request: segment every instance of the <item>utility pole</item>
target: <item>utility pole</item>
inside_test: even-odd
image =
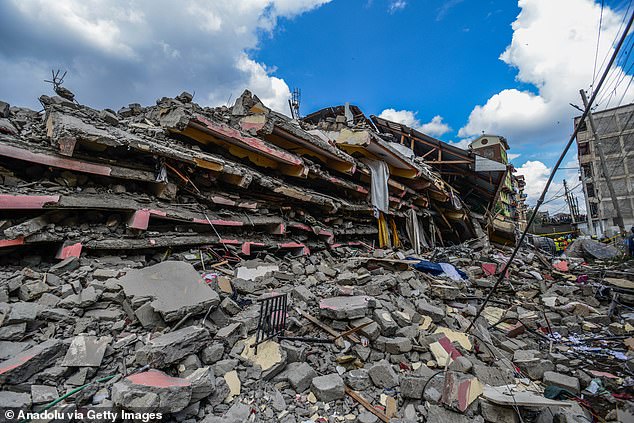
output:
[[[584,194],[586,206],[586,219],[588,228],[591,236],[595,236],[596,234],[592,217],[592,213],[590,203],[586,182],[586,177],[584,167],[580,165],[581,179]]]
[[[614,208],[617,214],[617,222],[621,234],[625,234],[625,228],[622,214],[610,176],[607,166],[605,156],[600,138],[597,133],[591,110],[588,106],[588,100],[585,92],[582,88],[580,92],[585,108],[589,110],[587,115],[594,140],[595,146],[599,155],[602,171],[608,187]]]
[[[571,195],[568,189],[567,182],[564,178],[563,183],[563,184],[565,192],[566,201],[568,205],[573,225],[576,224],[575,210],[573,200]]]

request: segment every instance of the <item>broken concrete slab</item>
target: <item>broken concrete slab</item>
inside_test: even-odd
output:
[[[332,319],[343,320],[343,319],[348,320],[357,319],[365,316],[369,309],[374,306],[374,298],[367,296],[341,296],[322,299],[319,303],[319,307],[321,315]]]
[[[135,360],[142,365],[149,364],[160,368],[166,365],[177,361],[192,353],[196,353],[202,349],[207,344],[210,339],[209,332],[205,329],[192,326],[174,331],[150,340],[145,346],[137,351]]]
[[[345,386],[342,378],[338,374],[334,373],[313,378],[311,385],[311,390],[320,401],[327,402],[342,399],[345,397]]]
[[[189,313],[196,314],[206,312],[209,308],[217,306],[220,301],[218,294],[202,280],[198,273],[190,263],[175,261],[165,261],[158,264],[141,269],[131,270],[118,280],[126,295],[134,301],[134,298],[152,298],[151,305],[156,312],[160,313],[166,322],[172,322],[180,319]]]
[[[99,338],[95,336],[81,335],[73,338],[62,364],[63,366],[72,367],[100,367],[106,349],[111,342],[113,338],[108,336]]]
[[[252,336],[245,341],[245,346],[243,351],[241,357],[253,364],[260,366],[262,373],[262,377],[264,380],[268,380],[283,370],[286,365],[286,353],[280,346],[280,344],[271,340],[264,341],[257,346],[257,355],[255,352],[255,343],[256,337]]]
[[[552,371],[547,371],[543,373],[543,382],[545,386],[553,385],[567,390],[575,394],[580,394],[580,383],[578,378],[566,375]]]
[[[112,400],[115,405],[125,410],[136,411],[141,409],[152,412],[176,413],[189,405],[192,393],[191,380],[172,377],[158,370],[147,370],[149,371],[134,374],[125,378],[112,386]]]
[[[19,410],[28,410],[32,403],[31,399],[31,395],[26,393],[22,393],[7,391],[0,391],[0,410],[14,409]],[[11,420],[11,415],[6,414],[3,411],[2,415],[4,419],[7,415],[10,417],[6,421]]]
[[[58,398],[59,396],[57,388],[55,386],[41,385],[31,385],[31,396],[33,404],[41,404],[50,402]]]
[[[398,375],[394,370],[389,362],[384,360],[379,362],[378,362],[368,369],[369,375],[374,385],[380,388],[391,388],[399,384],[399,379]]]
[[[260,262],[254,260],[250,261],[245,261],[242,266],[238,267],[236,270],[236,278],[248,281],[252,281],[259,277],[265,276],[266,274],[274,272],[279,271],[279,266],[274,264]]]
[[[24,382],[30,378],[31,376],[52,365],[57,358],[65,353],[66,348],[60,340],[56,339],[50,339],[44,342],[22,352],[10,359],[0,363],[0,384],[5,383],[15,384]]]

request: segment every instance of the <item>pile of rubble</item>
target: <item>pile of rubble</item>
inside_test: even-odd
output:
[[[352,108],[320,112],[300,124],[266,108],[246,91],[233,107],[203,108],[193,103],[191,94],[160,99],[155,106],[130,105],[118,111],[91,109],[64,98],[41,96],[42,113],[0,103],[0,408],[36,412],[59,412],[45,421],[66,421],[61,416],[98,420],[111,411],[128,412],[128,420],[157,418],[182,422],[387,422],[446,421],[537,422],[630,419],[634,318],[630,310],[634,284],[631,264],[610,260],[584,262],[583,258],[554,258],[525,245],[504,275],[500,275],[512,250],[491,245],[469,208],[433,167],[377,131]],[[448,173],[486,208],[495,203],[494,177],[468,177],[473,156],[439,148],[435,166],[464,166]],[[611,254],[587,241],[575,254]],[[483,301],[499,276],[504,278],[487,305]],[[461,160],[443,160],[443,154],[464,154]],[[383,157],[383,167],[367,157]],[[483,314],[471,324],[483,304]]]
[[[433,262],[380,249],[365,253],[351,249],[302,257],[262,255],[258,260],[243,260],[229,270],[230,263],[195,269],[208,259],[199,249],[157,257],[139,255],[70,257],[52,266],[36,256],[25,256],[19,265],[6,265],[0,273],[0,360],[0,407],[35,411],[50,410],[87,413],[121,410],[169,415],[176,421],[233,422],[244,421],[298,422],[453,421],[459,422],[574,421],[579,414],[591,421],[593,413],[611,422],[630,415],[633,317],[624,304],[634,281],[604,275],[630,273],[632,269],[586,264],[580,259],[555,260],[554,265],[537,250],[522,250],[509,269],[509,275],[470,333],[465,331],[483,297],[508,258],[509,250],[492,248],[480,243],[435,250]],[[285,312],[284,332],[255,345],[257,331],[276,313]],[[287,295],[285,309],[260,309],[263,299]]]

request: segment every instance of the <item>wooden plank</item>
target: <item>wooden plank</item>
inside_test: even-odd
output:
[[[377,409],[360,395],[358,393],[347,386],[345,386],[345,391],[352,399],[356,401],[360,404],[370,412],[376,416],[385,423],[389,423],[389,418],[383,413]]]
[[[298,308],[294,308],[297,313],[325,331],[337,339],[339,339],[341,334],[332,328],[308,313]],[[359,338],[352,334],[347,334],[347,338],[356,343],[360,343],[361,342]]]

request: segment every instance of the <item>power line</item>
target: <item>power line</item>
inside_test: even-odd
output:
[[[523,231],[517,244],[493,286],[490,289],[486,297],[476,313],[469,325],[466,332],[469,332],[481,314],[495,291],[504,278],[506,273],[517,254],[525,238],[529,228],[530,228],[538,212],[539,208],[543,203],[547,192],[553,180],[557,170],[563,161],[578,133],[582,122],[586,119],[594,102],[604,83],[607,76],[608,72],[613,66],[618,54],[621,49],[634,21],[634,14],[631,14],[626,27],[611,57],[609,62],[598,83],[596,89],[585,107],[582,115],[556,163],[549,177],[524,231]]]
[[[602,22],[604,6],[604,0],[602,0],[601,3],[601,8],[599,25],[597,34],[597,38],[595,54],[593,70],[593,84],[594,84],[596,77],[596,70],[598,54],[599,48],[601,31],[602,27]]]
[[[624,14],[618,29],[612,42],[610,45],[615,45],[620,33],[623,26],[627,18],[630,9],[634,0],[629,0],[627,8]],[[609,49],[605,56],[599,69],[598,74],[599,74],[603,71],[603,67],[607,60],[610,55],[610,49]],[[593,79],[591,87],[594,88],[595,79]],[[592,98],[592,96],[593,92],[590,94]],[[611,66],[606,67],[609,69]]]

